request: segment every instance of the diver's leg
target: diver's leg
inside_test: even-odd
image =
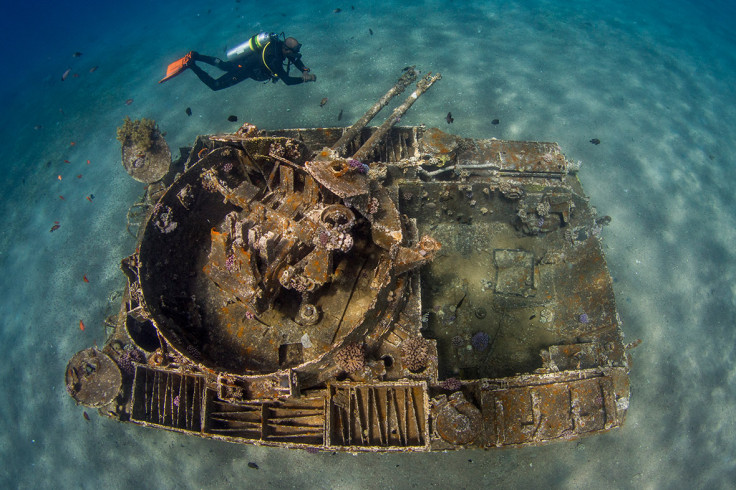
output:
[[[212,77],[202,69],[194,64],[189,67],[200,79],[204,83],[212,90],[215,91],[229,87],[241,81],[241,78],[233,75],[233,73],[226,73],[217,79]]]
[[[214,66],[223,70],[224,71],[228,71],[236,67],[232,62],[224,61],[216,57],[205,55],[200,54],[192,51],[192,57],[193,61],[200,61],[207,64]]]

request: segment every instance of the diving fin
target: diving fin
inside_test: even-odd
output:
[[[164,78],[159,81],[160,84],[178,75],[188,68],[192,60],[192,53],[191,51],[183,57],[175,61],[168,65],[166,75]]]

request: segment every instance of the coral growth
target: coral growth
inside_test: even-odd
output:
[[[362,343],[351,343],[340,349],[335,355],[335,362],[340,369],[348,373],[353,373],[362,370],[365,365],[365,351]]]
[[[127,376],[133,376],[135,373],[135,367],[134,363],[145,363],[146,361],[144,354],[140,351],[136,349],[132,349],[130,350],[126,350],[118,359],[118,365],[122,373]]]
[[[126,116],[121,127],[117,127],[117,138],[122,145],[131,144],[136,147],[141,151],[146,151],[151,148],[158,129],[155,121],[149,119],[143,118],[139,120],[133,120]]]
[[[450,377],[440,382],[440,387],[446,390],[451,391],[455,391],[461,388],[462,384],[461,381],[454,377]]]
[[[353,159],[349,159],[348,162],[349,167],[354,170],[360,173],[364,173],[364,174],[368,172],[369,168],[368,166],[357,160]]]
[[[401,344],[402,360],[405,367],[411,371],[419,371],[428,366],[429,358],[429,343],[424,339],[420,337],[413,337],[406,340]]]
[[[471,339],[471,344],[474,350],[482,352],[488,348],[490,338],[487,333],[483,332],[477,332]]]

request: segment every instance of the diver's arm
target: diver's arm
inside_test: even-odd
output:
[[[301,60],[301,56],[297,57],[295,57],[287,56],[287,57],[296,68],[301,72],[307,72],[311,71],[307,68],[306,68],[304,64]]]
[[[293,77],[286,75],[288,76],[278,76],[277,79],[281,79],[286,85],[294,85],[303,83],[306,81],[301,77]]]
[[[301,60],[301,56],[297,56],[299,57],[293,58],[289,57],[289,59],[294,66],[300,71],[302,78],[303,82],[316,81],[316,76],[309,73],[310,69],[305,66]]]
[[[283,68],[283,66],[280,66],[273,72],[272,77],[273,79],[277,80],[281,79],[286,85],[294,85],[302,83],[305,81],[302,77],[293,77],[289,76],[287,72]]]

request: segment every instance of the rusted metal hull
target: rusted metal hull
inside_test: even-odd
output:
[[[342,136],[344,129],[243,130],[240,134],[200,137],[192,148],[185,172],[166,190],[141,229],[139,250],[122,262],[128,285],[115,331],[101,351],[120,366],[122,381],[119,395],[99,412],[120,420],[233,442],[325,450],[366,451],[424,451],[533,445],[608,431],[623,424],[629,400],[628,363],[611,284],[598,236],[608,218],[595,216],[572,167],[555,143],[465,139],[422,127],[394,127],[361,163],[328,151]],[[353,155],[376,129],[366,127],[343,151]],[[76,375],[86,366],[69,366]]]

